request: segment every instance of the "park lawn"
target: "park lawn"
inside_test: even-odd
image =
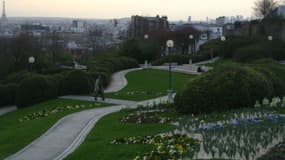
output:
[[[119,92],[106,94],[106,97],[110,98],[123,99],[129,100],[140,101],[159,97],[167,95],[168,85],[168,71],[154,70],[139,70],[141,71],[136,71],[128,73],[126,77],[128,81],[128,85],[120,91]],[[190,75],[179,73],[172,73],[172,85],[175,92],[182,90],[190,79],[196,76],[194,75]]]
[[[155,147],[151,145],[123,145],[109,144],[112,140],[120,138],[138,136],[145,136],[158,134],[173,130],[174,126],[167,124],[140,124],[123,123],[119,121],[123,116],[127,114],[127,112],[117,112],[104,117],[96,124],[95,128],[91,131],[82,145],[74,152],[65,159],[70,160],[92,160],[96,159],[101,160],[123,160],[134,159],[137,155],[141,153],[145,153],[152,150]]]
[[[0,117],[0,159],[3,159],[12,154],[18,151],[23,148],[29,144],[44,133],[54,124],[60,119],[65,116],[72,113],[80,111],[86,109],[90,109],[94,107],[102,107],[107,105],[105,104],[96,103],[90,102],[81,101],[73,100],[56,99],[37,104],[8,114]],[[52,109],[56,107],[74,106],[77,105],[85,105],[89,107],[81,109],[77,109],[65,111],[54,114],[47,117],[23,122],[19,122],[19,120],[28,114],[33,113],[40,111],[44,109]],[[93,103],[95,106],[88,106]]]

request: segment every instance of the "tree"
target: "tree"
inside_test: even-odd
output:
[[[257,0],[255,3],[254,12],[255,16],[256,16],[263,19],[264,18],[268,17],[268,16],[270,17],[275,9],[279,6],[279,3],[275,0]]]

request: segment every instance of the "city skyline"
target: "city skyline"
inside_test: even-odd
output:
[[[105,19],[129,17],[133,15],[154,16],[158,14],[161,15],[167,15],[170,20],[187,20],[190,15],[193,20],[205,20],[207,16],[212,19],[221,16],[229,16],[242,15],[245,17],[249,17],[253,15],[252,10],[255,0],[248,0],[242,3],[238,0],[219,0],[215,1],[209,0],[201,0],[198,2],[194,0],[180,0],[176,1],[164,0],[158,0],[154,1],[148,0],[138,0],[135,2],[132,0],[107,0],[103,1],[95,0],[83,0],[79,1],[75,0],[20,0],[6,0],[7,5],[6,10],[8,17],[54,17],[87,18],[100,18]]]

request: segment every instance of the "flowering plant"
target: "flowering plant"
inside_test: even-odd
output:
[[[111,144],[148,144],[155,145],[155,149],[148,153],[143,154],[135,157],[134,160],[150,160],[157,159],[161,160],[170,159],[181,159],[185,156],[190,157],[194,156],[194,151],[197,151],[200,145],[199,141],[192,138],[185,134],[184,134],[163,133],[165,134],[154,135],[156,136],[135,137],[123,138],[115,140],[112,141]]]
[[[52,109],[48,110],[50,109],[44,109],[36,112],[30,113],[26,115],[22,118],[19,118],[18,121],[21,122],[28,121],[32,120],[39,119],[50,116],[51,115],[66,111],[71,110],[81,109],[86,108],[90,108],[95,106],[99,106],[102,104],[96,103],[94,104],[90,104],[89,106],[83,105],[66,106],[64,107],[56,107]]]

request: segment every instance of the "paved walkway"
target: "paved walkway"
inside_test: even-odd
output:
[[[100,97],[99,97],[97,101],[98,102],[109,103],[107,104],[121,105],[132,106],[137,104],[137,102],[133,101],[124,100],[116,99],[106,98],[105,101],[102,101]],[[67,96],[63,96],[59,98],[65,99],[80,100],[92,102],[94,102],[94,97],[90,96],[81,96],[73,95],[69,95]]]
[[[119,105],[117,106],[106,107],[104,108],[87,110],[69,115],[63,118],[59,121],[43,135],[26,147],[20,151],[13,155],[7,158],[7,160],[60,160],[65,158],[77,148],[79,147],[98,120],[99,120],[104,116],[118,111],[125,107],[125,105]],[[168,100],[166,96],[165,97],[157,98],[152,100],[144,101],[128,107],[135,108],[139,105],[145,106],[154,102],[158,103],[159,102]],[[75,96],[75,99],[79,99],[84,100],[91,98],[81,96],[81,98]],[[64,97],[67,98],[73,98],[71,97]]]
[[[221,58],[217,57],[212,60],[202,61],[197,63],[189,64],[180,65],[176,66],[172,66],[172,71],[175,72],[187,74],[196,74],[198,75],[202,73],[198,73],[197,70],[200,65],[202,65],[214,62],[220,59]],[[169,70],[169,66],[163,65],[165,66],[153,66],[150,68],[155,69],[168,71]],[[212,67],[203,66],[204,68],[204,70],[208,71],[212,69]]]
[[[142,68],[133,68],[135,69],[130,69],[121,71],[113,74],[112,77],[112,78],[111,82],[113,82],[106,88],[105,93],[108,93],[117,92],[124,88],[128,83],[125,77],[126,74],[133,71],[142,70]]]
[[[17,108],[16,106],[8,106],[6,107],[1,107],[0,110],[0,116],[2,116],[10,112],[12,112],[18,109]]]
[[[113,104],[117,104],[117,106],[105,107],[103,108],[87,110],[69,115],[65,117],[60,120],[55,124],[43,135],[37,139],[29,145],[15,154],[5,159],[8,160],[59,160],[63,159],[75,150],[85,139],[88,134],[97,122],[99,120],[104,116],[118,111],[127,106],[131,108],[135,108],[139,105],[146,106],[153,103],[159,103],[163,101],[167,101],[167,96],[158,98],[144,101],[138,103],[133,101],[120,100],[107,98],[105,102]],[[107,93],[116,92],[123,88],[127,85],[127,81],[125,75],[132,71],[139,70],[142,68],[137,68],[119,72],[114,74],[112,80],[112,84],[106,90]],[[71,96],[64,96],[59,98],[80,100],[89,101],[93,101],[93,97],[89,96]],[[191,74],[193,73],[187,72]]]

